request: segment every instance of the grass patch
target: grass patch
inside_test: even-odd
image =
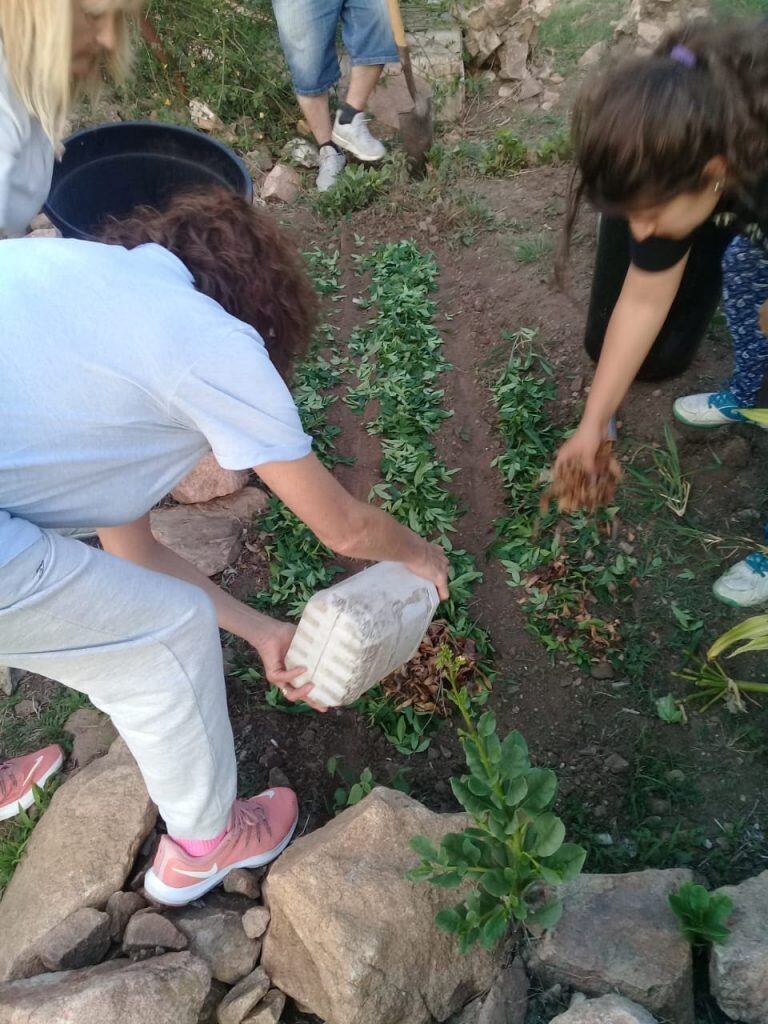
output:
[[[253,121],[244,125],[243,148],[266,137],[274,144],[294,133],[299,114],[269,0],[250,0],[242,4],[235,0],[149,0],[148,12],[170,64],[162,65],[144,42],[140,43],[136,75],[121,94],[126,114],[145,117],[152,113],[166,119],[187,121],[189,116],[181,85],[186,87],[188,97],[202,99],[228,124],[247,118]]]
[[[393,177],[391,168],[385,165],[379,168],[364,166],[360,164],[350,164],[344,168],[333,187],[327,191],[319,195],[315,202],[316,207],[321,214],[331,220],[336,220],[340,217],[368,207],[388,192]]]
[[[41,816],[49,805],[59,780],[54,778],[47,783],[44,790],[34,786],[34,805],[27,811],[23,811],[4,825],[0,834],[0,899],[14,872],[21,860],[33,831]]]
[[[535,263],[550,256],[554,249],[554,239],[551,233],[542,233],[531,237],[518,240],[513,245],[514,258],[520,263],[527,264]]]
[[[580,58],[589,47],[598,42],[611,39],[614,23],[626,12],[626,0],[561,0],[541,24],[539,36],[539,48],[553,52],[557,72],[566,75],[574,71]]]
[[[70,715],[80,708],[90,706],[86,696],[62,686],[56,685],[49,697],[40,699],[35,712],[23,718],[17,717],[14,710],[24,697],[21,693],[0,701],[0,752],[6,757],[13,757],[30,752],[52,743],[58,743],[68,750],[72,744],[62,728]]]

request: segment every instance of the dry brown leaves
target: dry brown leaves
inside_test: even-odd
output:
[[[437,658],[442,645],[448,647],[455,656],[465,660],[458,673],[458,685],[467,687],[471,694],[490,687],[489,681],[477,667],[478,653],[475,643],[471,639],[453,635],[447,623],[437,619],[431,625],[414,658],[384,680],[382,684],[384,691],[394,701],[397,712],[411,706],[415,711],[447,716],[449,711],[446,695],[444,670],[438,667]]]
[[[542,512],[546,512],[553,501],[557,503],[558,510],[562,512],[571,512],[581,509],[594,511],[611,503],[615,495],[617,484],[622,475],[621,469],[613,454],[613,442],[608,440],[602,443],[596,455],[595,472],[589,473],[578,463],[572,461],[555,466],[552,484],[542,495],[540,506]]]

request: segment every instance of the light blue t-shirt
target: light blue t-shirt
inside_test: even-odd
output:
[[[0,567],[39,538],[37,528],[91,528],[126,524],[142,516],[212,450],[222,467],[235,470],[304,457],[312,449],[290,393],[270,361],[260,335],[195,289],[190,271],[171,252],[151,243],[132,250],[90,242],[42,238],[0,241]]]

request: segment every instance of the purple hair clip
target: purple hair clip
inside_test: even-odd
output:
[[[669,56],[672,60],[692,69],[697,66],[697,57],[688,47],[682,44],[676,44],[669,53]]]

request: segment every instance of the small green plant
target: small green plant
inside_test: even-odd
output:
[[[517,261],[524,264],[535,263],[552,254],[554,243],[551,234],[540,234],[530,238],[517,241],[514,246],[514,256]]]
[[[532,767],[523,735],[516,731],[500,740],[493,712],[485,711],[475,723],[470,695],[457,681],[463,661],[443,646],[438,661],[448,683],[448,695],[460,713],[466,728],[459,731],[469,773],[451,781],[453,793],[474,821],[463,833],[448,833],[437,848],[426,836],[414,836],[410,845],[421,858],[421,864],[409,873],[409,879],[425,881],[443,888],[454,888],[469,882],[473,889],[456,905],[435,915],[438,928],[457,935],[462,953],[478,942],[486,949],[492,948],[505,934],[511,922],[550,929],[559,919],[563,906],[551,887],[578,876],[587,854],[582,847],[565,842],[565,826],[552,810],[558,783],[552,770]]]
[[[668,724],[678,724],[686,722],[685,712],[681,703],[675,699],[674,694],[668,693],[664,697],[660,698],[655,701],[655,706],[657,714],[660,719]]]
[[[669,904],[677,919],[681,930],[687,941],[695,946],[726,942],[731,929],[725,924],[733,909],[732,901],[726,894],[710,893],[701,885],[690,882],[684,882],[677,891],[669,896]]]
[[[538,163],[543,164],[559,163],[567,161],[571,158],[573,151],[570,135],[566,130],[561,130],[545,138],[535,149],[535,155]]]
[[[722,654],[735,647],[727,656],[731,658],[741,654],[768,649],[768,615],[758,615],[745,620],[720,636],[710,647],[707,653],[707,660],[698,659],[688,668],[679,673],[679,677],[693,684],[699,691],[685,698],[685,702],[703,700],[700,710],[704,712],[717,702],[722,700],[731,713],[747,712],[746,700],[750,694],[768,694],[768,683],[736,679],[729,675],[717,659]]]
[[[526,166],[528,157],[528,151],[525,143],[519,136],[506,128],[501,128],[496,131],[494,138],[487,146],[480,160],[479,168],[481,173],[488,176],[501,177],[519,170]]]
[[[392,180],[392,173],[389,167],[369,168],[359,164],[350,164],[342,171],[333,187],[320,195],[317,201],[317,207],[320,213],[331,219],[363,209],[369,206],[387,192]]]
[[[330,777],[337,777],[342,784],[334,792],[334,813],[338,814],[346,808],[356,805],[378,785],[369,766],[365,767],[356,781],[353,774],[346,765],[342,756],[334,755],[328,759],[326,767]],[[390,783],[391,788],[406,793],[410,793],[410,785],[407,779],[407,770],[400,767],[393,777]]]

